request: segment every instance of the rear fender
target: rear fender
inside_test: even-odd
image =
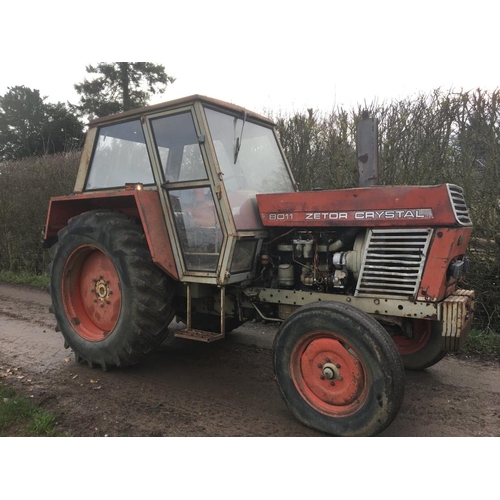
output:
[[[168,234],[158,193],[151,190],[131,190],[129,191],[92,193],[80,194],[54,198],[50,199],[44,238],[44,247],[50,247],[56,242],[58,232],[67,225],[70,219],[84,212],[99,209],[108,209],[122,212],[130,216],[140,219],[147,241],[153,262],[172,278],[178,281],[178,276],[171,244]]]

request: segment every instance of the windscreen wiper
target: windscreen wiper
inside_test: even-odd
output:
[[[240,136],[236,138],[236,129],[237,121],[240,119],[236,118],[234,120],[234,135],[236,139],[235,138],[234,155],[234,164],[236,164],[241,146],[243,132],[247,117],[247,113],[243,110],[243,121]]]

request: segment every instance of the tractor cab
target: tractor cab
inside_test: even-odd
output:
[[[266,118],[230,104],[199,96],[187,98],[91,121],[75,192],[84,194],[104,190],[140,189],[158,191],[179,279],[221,285],[249,280],[261,239],[266,235],[260,219],[256,199],[256,194],[293,192],[297,189],[276,136],[273,122]]]

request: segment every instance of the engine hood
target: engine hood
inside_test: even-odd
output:
[[[264,194],[256,195],[261,219],[264,226],[316,227],[335,226],[378,226],[382,227],[415,226],[472,226],[461,187],[450,184],[432,186],[381,186],[340,190],[299,192],[276,194]]]

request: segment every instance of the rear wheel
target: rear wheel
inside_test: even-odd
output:
[[[431,366],[439,362],[447,354],[447,350],[443,346],[443,339],[437,323],[425,320],[414,320],[412,327],[412,337],[410,338],[402,334],[397,334],[392,337],[402,358],[405,369],[412,370],[422,370]]]
[[[90,366],[96,364],[105,369],[111,366],[122,366],[137,363],[162,342],[168,332],[167,327],[174,313],[171,303],[174,295],[173,283],[152,261],[142,228],[124,214],[105,211],[91,211],[70,219],[67,228],[60,231],[51,266],[51,283],[49,289],[52,300],[51,311],[55,314],[58,326],[65,339],[65,345],[72,348],[77,359],[87,361]]]
[[[310,427],[334,436],[367,436],[379,433],[392,422],[400,408],[404,394],[404,369],[399,355],[389,335],[375,320],[355,308],[342,304],[321,302],[301,307],[284,322],[276,334],[274,346],[274,368],[281,394],[290,409],[299,421]]]

